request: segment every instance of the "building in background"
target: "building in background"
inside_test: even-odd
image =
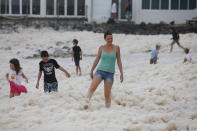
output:
[[[133,0],[134,2],[133,3],[135,8],[133,13],[136,23],[140,23],[144,21],[144,22],[149,23],[158,23],[162,21],[168,23],[172,21],[175,21],[176,24],[181,24],[186,22],[186,20],[191,19],[194,17],[197,17],[197,0]]]
[[[53,18],[59,17],[62,18],[80,18],[85,17],[85,0],[0,0],[0,15],[3,16],[24,16],[28,15],[30,17],[35,17],[48,18],[46,17]]]
[[[111,16],[111,7],[113,0],[0,0],[0,16],[4,17],[8,17],[12,16],[19,17],[23,16],[44,18],[63,18],[67,19],[72,18],[77,19],[86,18],[89,22],[93,22],[102,23],[107,21]],[[185,23],[187,19],[192,19],[193,17],[197,17],[197,0],[130,0],[132,7],[132,19],[136,24],[140,24],[141,22],[150,23],[157,23],[164,22],[168,23],[174,21],[178,24]],[[117,0],[118,12],[117,16],[119,21],[126,21],[125,16],[125,4],[126,0]]]

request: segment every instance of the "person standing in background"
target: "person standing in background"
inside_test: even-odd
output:
[[[132,6],[130,0],[126,0],[125,11],[125,17],[128,21],[128,23],[131,23],[132,14],[131,10],[132,12]]]
[[[115,20],[117,19],[117,6],[116,2],[118,1],[114,0],[113,4],[112,5],[111,11],[111,15],[114,21]]]
[[[79,75],[81,75],[80,60],[82,60],[82,51],[80,47],[79,45],[78,47],[78,40],[76,39],[73,40],[72,56],[72,62],[74,60],[76,68],[76,72],[77,76],[79,71],[80,72]]]

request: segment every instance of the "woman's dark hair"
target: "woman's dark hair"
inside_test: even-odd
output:
[[[106,31],[104,34],[104,38],[108,37],[107,36],[107,35],[111,35],[113,34],[109,31]]]
[[[73,42],[76,44],[78,44],[78,40],[77,39],[73,39]]]
[[[9,61],[9,62],[14,65],[16,73],[17,75],[19,73],[22,68],[20,66],[19,60],[15,58],[14,58]]]
[[[185,48],[185,53],[188,54],[189,53],[189,49],[187,48]]]
[[[41,51],[41,57],[49,57],[49,56],[48,52],[44,50],[45,51]]]

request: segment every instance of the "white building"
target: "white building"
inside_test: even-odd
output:
[[[0,0],[0,16],[4,17],[15,16],[41,17],[42,18],[77,18],[75,19],[83,18],[87,18],[88,22],[92,22],[94,21],[98,23],[106,22],[111,16],[111,7],[113,0]],[[178,24],[187,22],[185,21],[194,17],[197,17],[197,0],[130,0],[132,7],[132,21],[138,24],[142,22],[149,23],[158,23],[162,21],[168,23],[174,21]],[[125,21],[125,10],[124,12],[126,0],[117,0],[118,16],[118,21]]]

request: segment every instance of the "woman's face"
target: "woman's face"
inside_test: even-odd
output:
[[[105,39],[105,40],[107,43],[108,44],[112,44],[113,40],[113,36],[111,35],[107,35]]]
[[[15,68],[14,64],[11,64],[10,62],[10,69],[15,70]]]

